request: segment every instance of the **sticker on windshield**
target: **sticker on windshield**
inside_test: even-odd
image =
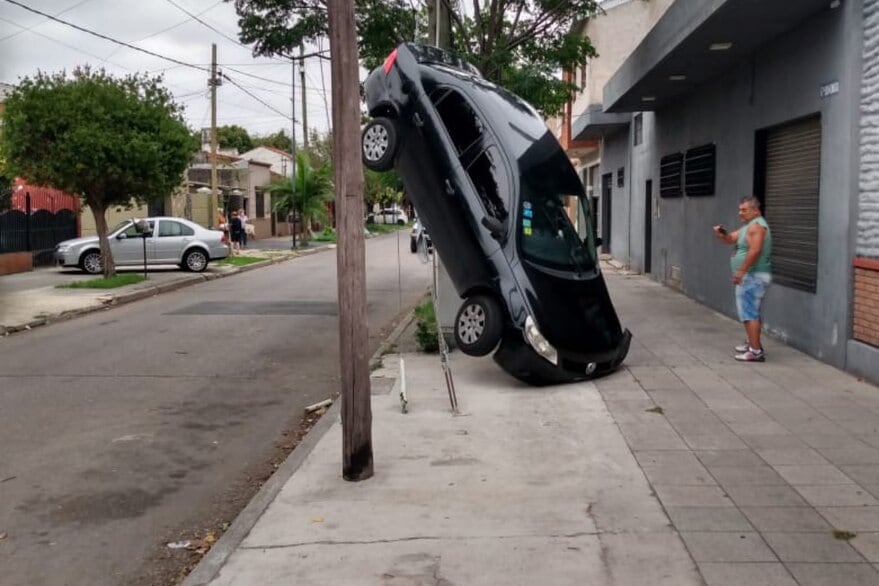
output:
[[[527,236],[533,235],[532,234],[532,228],[530,227],[524,227],[523,230],[523,234]]]
[[[530,228],[532,224],[530,219],[523,219],[522,223],[523,227],[527,227]]]

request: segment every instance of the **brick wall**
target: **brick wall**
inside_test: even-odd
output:
[[[8,253],[0,254],[0,275],[4,275],[32,271],[33,269],[33,260],[31,252],[16,252],[14,253]]]
[[[854,281],[855,285],[854,300],[853,339],[879,347],[879,260],[856,258],[854,262]]]

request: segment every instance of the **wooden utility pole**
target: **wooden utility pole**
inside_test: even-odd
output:
[[[213,227],[217,214],[218,190],[217,167],[217,106],[216,95],[218,83],[217,72],[217,49],[216,44],[212,44],[211,77],[209,81],[211,96],[211,192],[209,206],[209,213],[208,226]]]
[[[373,475],[371,398],[368,362],[366,354],[368,343],[366,320],[365,249],[363,229],[364,206],[363,201],[363,177],[360,150],[360,135],[359,82],[354,12],[352,0],[329,0],[328,5],[331,56],[334,142],[333,155],[337,210],[337,259],[341,378],[341,406],[343,433],[343,478],[352,481],[366,480]]]
[[[304,59],[304,46],[300,44],[300,86],[301,90],[302,112],[303,138],[303,147],[307,152],[309,145],[307,118],[306,80],[305,64]]]

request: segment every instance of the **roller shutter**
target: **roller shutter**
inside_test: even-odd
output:
[[[763,192],[764,211],[773,236],[772,266],[774,282],[779,284],[814,293],[816,289],[818,256],[820,155],[821,135],[820,117],[815,116],[765,131],[765,186]]]

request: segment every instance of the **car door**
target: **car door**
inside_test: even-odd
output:
[[[162,218],[159,222],[159,226],[156,241],[156,264],[176,264],[180,262],[182,257],[183,251],[194,238],[195,234],[194,230],[190,227],[176,220]]]
[[[110,238],[110,244],[114,260],[117,265],[123,265],[142,264],[144,261],[144,240],[133,223],[126,228],[116,234],[115,236]],[[154,235],[146,238],[146,252],[147,260],[149,263],[155,254]],[[154,221],[150,220],[149,225],[155,235],[155,226]]]

